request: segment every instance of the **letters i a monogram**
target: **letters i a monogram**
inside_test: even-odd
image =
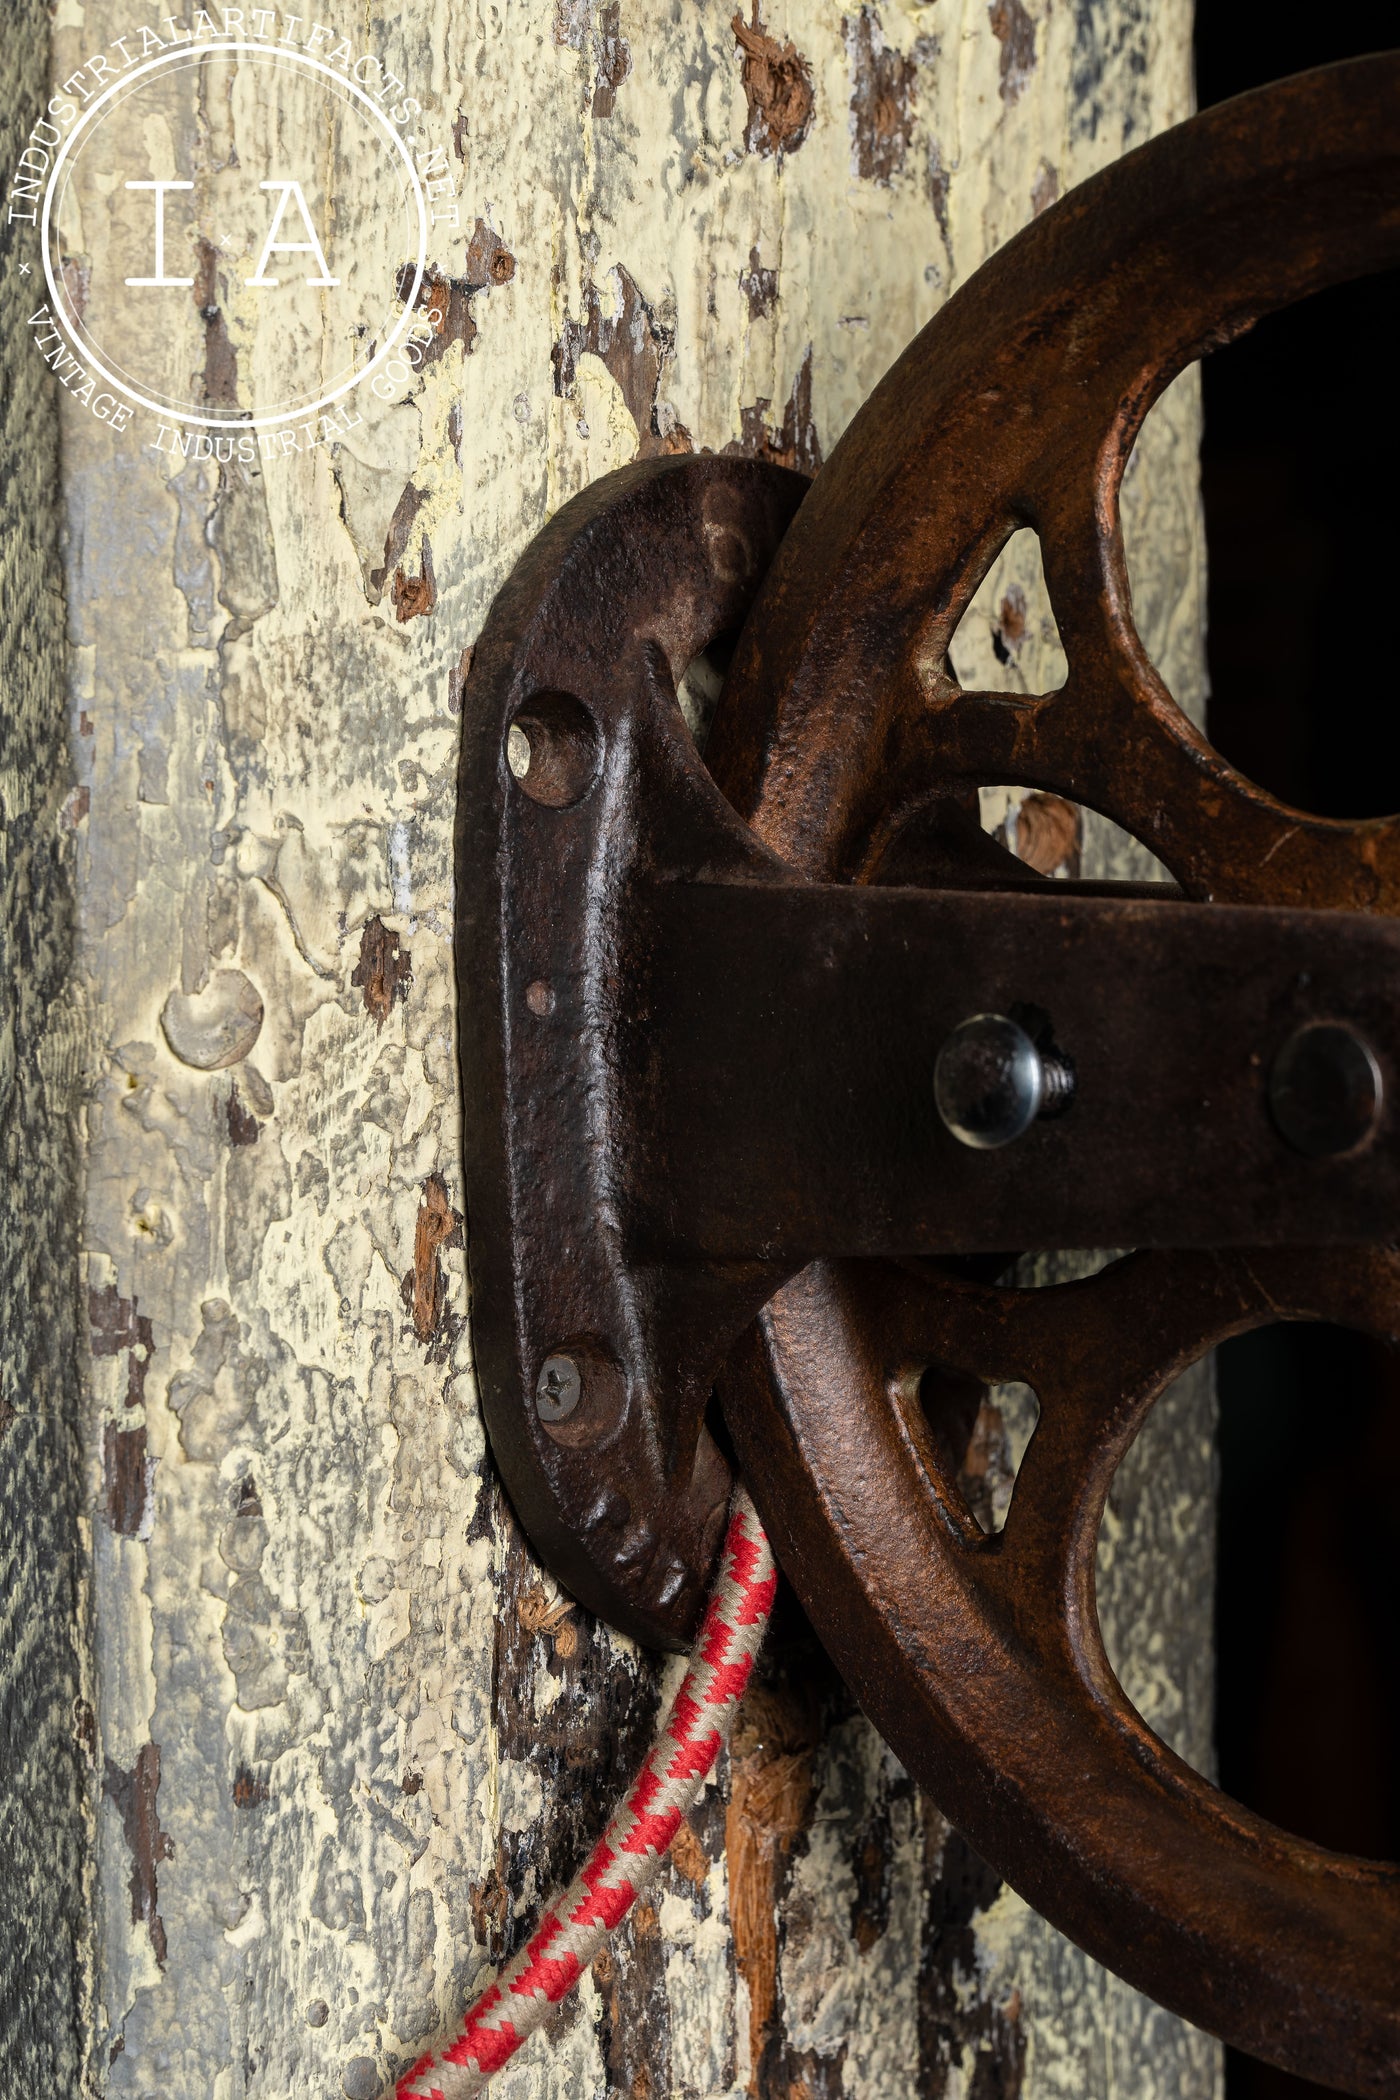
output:
[[[307,276],[304,282],[314,287],[337,287],[341,280],[332,276],[299,182],[287,178],[261,182],[261,190],[280,192],[255,273],[244,281],[257,288],[276,287],[280,279],[267,274],[269,262],[275,254],[305,254],[313,256],[321,274]],[[127,287],[192,287],[194,278],[170,276],[166,270],[165,198],[169,191],[189,191],[195,187],[192,181],[164,180],[126,181],[127,191],[153,191],[155,202],[153,275],[125,278]],[[294,199],[307,239],[299,241],[279,239],[286,213]]]

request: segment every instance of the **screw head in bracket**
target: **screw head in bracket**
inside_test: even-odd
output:
[[[1303,1156],[1316,1159],[1335,1157],[1354,1151],[1372,1135],[1379,1121],[1384,1092],[1381,1070],[1371,1046],[1349,1026],[1319,1021],[1299,1028],[1282,1047],[1274,1061],[1268,1080],[1268,1104],[1274,1124],[1285,1141]]]
[[[561,1354],[548,1356],[540,1370],[536,1388],[536,1405],[540,1418],[547,1423],[556,1423],[564,1420],[574,1413],[581,1397],[581,1373],[573,1357]]]
[[[1066,1105],[1073,1083],[1068,1067],[1051,1066],[1021,1023],[1003,1015],[983,1012],[962,1022],[943,1043],[934,1068],[934,1097],[939,1114],[952,1136],[973,1149],[997,1149],[1019,1138],[1045,1110]]]

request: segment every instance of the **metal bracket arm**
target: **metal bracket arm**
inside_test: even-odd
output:
[[[600,1034],[593,1054],[622,1075],[609,1137],[627,1247],[643,1259],[763,1261],[794,1270],[817,1256],[897,1257],[1080,1247],[1258,1245],[1386,1240],[1400,1227],[1400,1129],[1375,1094],[1337,1134],[1339,1157],[1305,1157],[1280,1129],[1280,1059],[1317,1024],[1369,1047],[1388,1075],[1400,1032],[1400,923],[1349,914],[1076,897],[1047,882],[1040,895],[929,891],[849,885],[676,884],[627,911],[628,947],[611,987],[575,985],[561,1029],[611,1000],[614,1043]],[[953,1136],[935,1106],[934,1066],[941,1048],[970,1015],[1031,1014],[1074,1074],[1066,1112],[1036,1121],[1000,1149],[973,1149]],[[1313,1071],[1319,1118],[1345,1074]]]

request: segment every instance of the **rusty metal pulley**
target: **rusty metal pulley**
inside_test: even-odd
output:
[[[1285,808],[1231,769],[1174,704],[1135,633],[1117,514],[1120,477],[1147,409],[1178,370],[1276,306],[1400,258],[1400,56],[1308,74],[1198,116],[1087,182],[1000,251],[921,333],[855,419],[817,481],[732,458],[660,460],[622,471],[567,505],[527,552],[490,613],[469,683],[460,808],[458,908],[462,1056],[471,1097],[491,1104],[466,1139],[474,1324],[488,1426],[509,1489],[539,1551],[581,1600],[644,1640],[675,1644],[692,1628],[719,1535],[729,1471],[706,1420],[716,1386],[728,1432],[791,1583],[867,1713],[948,1816],[1038,1910],[1134,1985],[1236,2045],[1357,2096],[1400,2093],[1400,1868],[1333,1856],[1262,1823],[1174,1757],[1126,1702],[1105,1656],[1094,1601],[1095,1540],[1112,1474],[1156,1398],[1182,1368],[1228,1334],[1284,1316],[1400,1333],[1400,819],[1337,824]],[[1026,699],[961,690],[947,656],[960,617],[1013,530],[1035,528],[1069,673],[1060,692]],[[972,793],[1002,781],[1055,791],[1103,812],[1153,846],[1173,884],[1043,883],[978,829]],[[971,1380],[1028,1382],[1042,1408],[1001,1533],[985,1535],[956,1488],[958,1410]],[[1088,1281],[1032,1291],[979,1282],[948,1257],[1092,1246],[1137,1249]],[[681,716],[676,686],[700,652],[738,636],[703,763]]]

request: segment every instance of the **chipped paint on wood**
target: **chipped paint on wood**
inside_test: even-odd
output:
[[[413,1268],[403,1279],[402,1294],[411,1315],[417,1340],[428,1345],[444,1340],[443,1329],[454,1320],[460,1324],[460,1315],[453,1316],[448,1304],[441,1255],[444,1249],[462,1246],[463,1215],[451,1207],[444,1178],[436,1172],[425,1179],[415,1230]]]
[[[907,56],[886,40],[877,9],[867,4],[844,25],[852,78],[850,121],[853,144],[853,171],[857,177],[889,187],[902,171],[912,143],[921,60],[933,58],[935,46],[916,44]]]
[[[637,437],[637,457],[689,448],[689,435],[671,417],[663,430],[657,406],[663,375],[674,354],[674,332],[644,298],[627,268],[617,265],[601,287],[591,282],[584,287],[582,318],[566,321],[552,352],[555,393],[566,397],[575,390],[581,359],[595,357],[615,383]]]
[[[226,1107],[229,1141],[232,1146],[248,1146],[256,1143],[260,1134],[260,1124],[255,1113],[243,1105],[236,1083],[230,1086]]]
[[[1001,45],[999,91],[1005,103],[1014,104],[1026,88],[1034,72],[1036,60],[1036,26],[1021,0],[992,0],[990,18],[993,31]]]
[[[75,2020],[93,2092],[274,2100],[301,2089],[368,2100],[525,1932],[541,1895],[574,1868],[643,1747],[669,1675],[576,1608],[536,1566],[489,1471],[471,1371],[450,968],[455,756],[474,640],[495,591],[544,519],[594,477],[647,451],[735,448],[815,469],[893,358],[954,287],[1051,197],[1188,108],[1188,5],[891,0],[840,10],[781,0],[739,14],[710,0],[432,0],[372,17],[383,54],[455,153],[462,227],[436,243],[419,309],[427,348],[411,389],[324,448],[248,474],[150,452],[74,418],[64,463],[73,771],[51,794],[79,885],[80,976],[43,1040],[62,1102],[85,1070],[74,1013],[91,1013],[83,1283],[103,1311],[87,1373],[83,1454],[96,1665],[90,1689],[94,2000]],[[1218,2051],[1101,1973],[1010,1896],[921,1800],[793,1625],[775,1649],[721,1787],[693,1815],[642,1915],[495,2087],[495,2100],[590,2092],[686,2096],[1106,2095],[1203,2100],[1217,2089]],[[1104,1534],[1104,1616],[1123,1681],[1192,1757],[1207,1755],[1208,1393],[1199,1382],[1124,1465]],[[1196,396],[1189,375],[1148,422],[1125,491],[1135,601],[1152,651],[1187,701],[1200,701],[1201,563],[1195,485]],[[958,665],[1035,685],[1059,648],[1028,549],[1013,542],[960,630]],[[205,256],[182,338],[212,400],[229,395],[244,324]],[[61,0],[52,37],[56,82],[130,26],[117,0]],[[995,1395],[979,1447],[989,1511],[1009,1492],[1019,1416]],[[198,102],[183,110],[208,164],[238,146],[242,115]],[[1129,864],[1121,836],[1085,817],[1084,872]],[[150,1874],[132,1914],[135,1824]]]
[[[139,1312],[139,1301],[122,1299],[113,1284],[104,1290],[90,1292],[88,1302],[89,1344],[93,1357],[117,1356],[125,1353],[127,1358],[126,1405],[132,1407],[144,1405],[146,1373],[154,1347],[154,1335],[151,1320]]]
[[[132,1771],[125,1771],[107,1759],[102,1790],[117,1810],[132,1863],[129,1881],[132,1926],[146,1930],[157,1965],[163,1969],[167,1955],[167,1939],[158,1906],[158,1865],[174,1857],[172,1839],[161,1827],[158,1801],[161,1761],[159,1745],[149,1742],[141,1746]]]
[[[396,1002],[405,998],[412,983],[411,954],[402,947],[402,937],[398,929],[386,927],[379,915],[374,913],[367,921],[362,932],[358,959],[350,976],[351,987],[362,991],[366,1011],[381,1029]]]
[[[751,23],[736,13],[731,25],[742,55],[741,77],[749,109],[744,143],[751,152],[779,157],[796,151],[805,140],[813,118],[815,98],[810,65],[790,39],[783,43],[765,31],[755,0]]]

